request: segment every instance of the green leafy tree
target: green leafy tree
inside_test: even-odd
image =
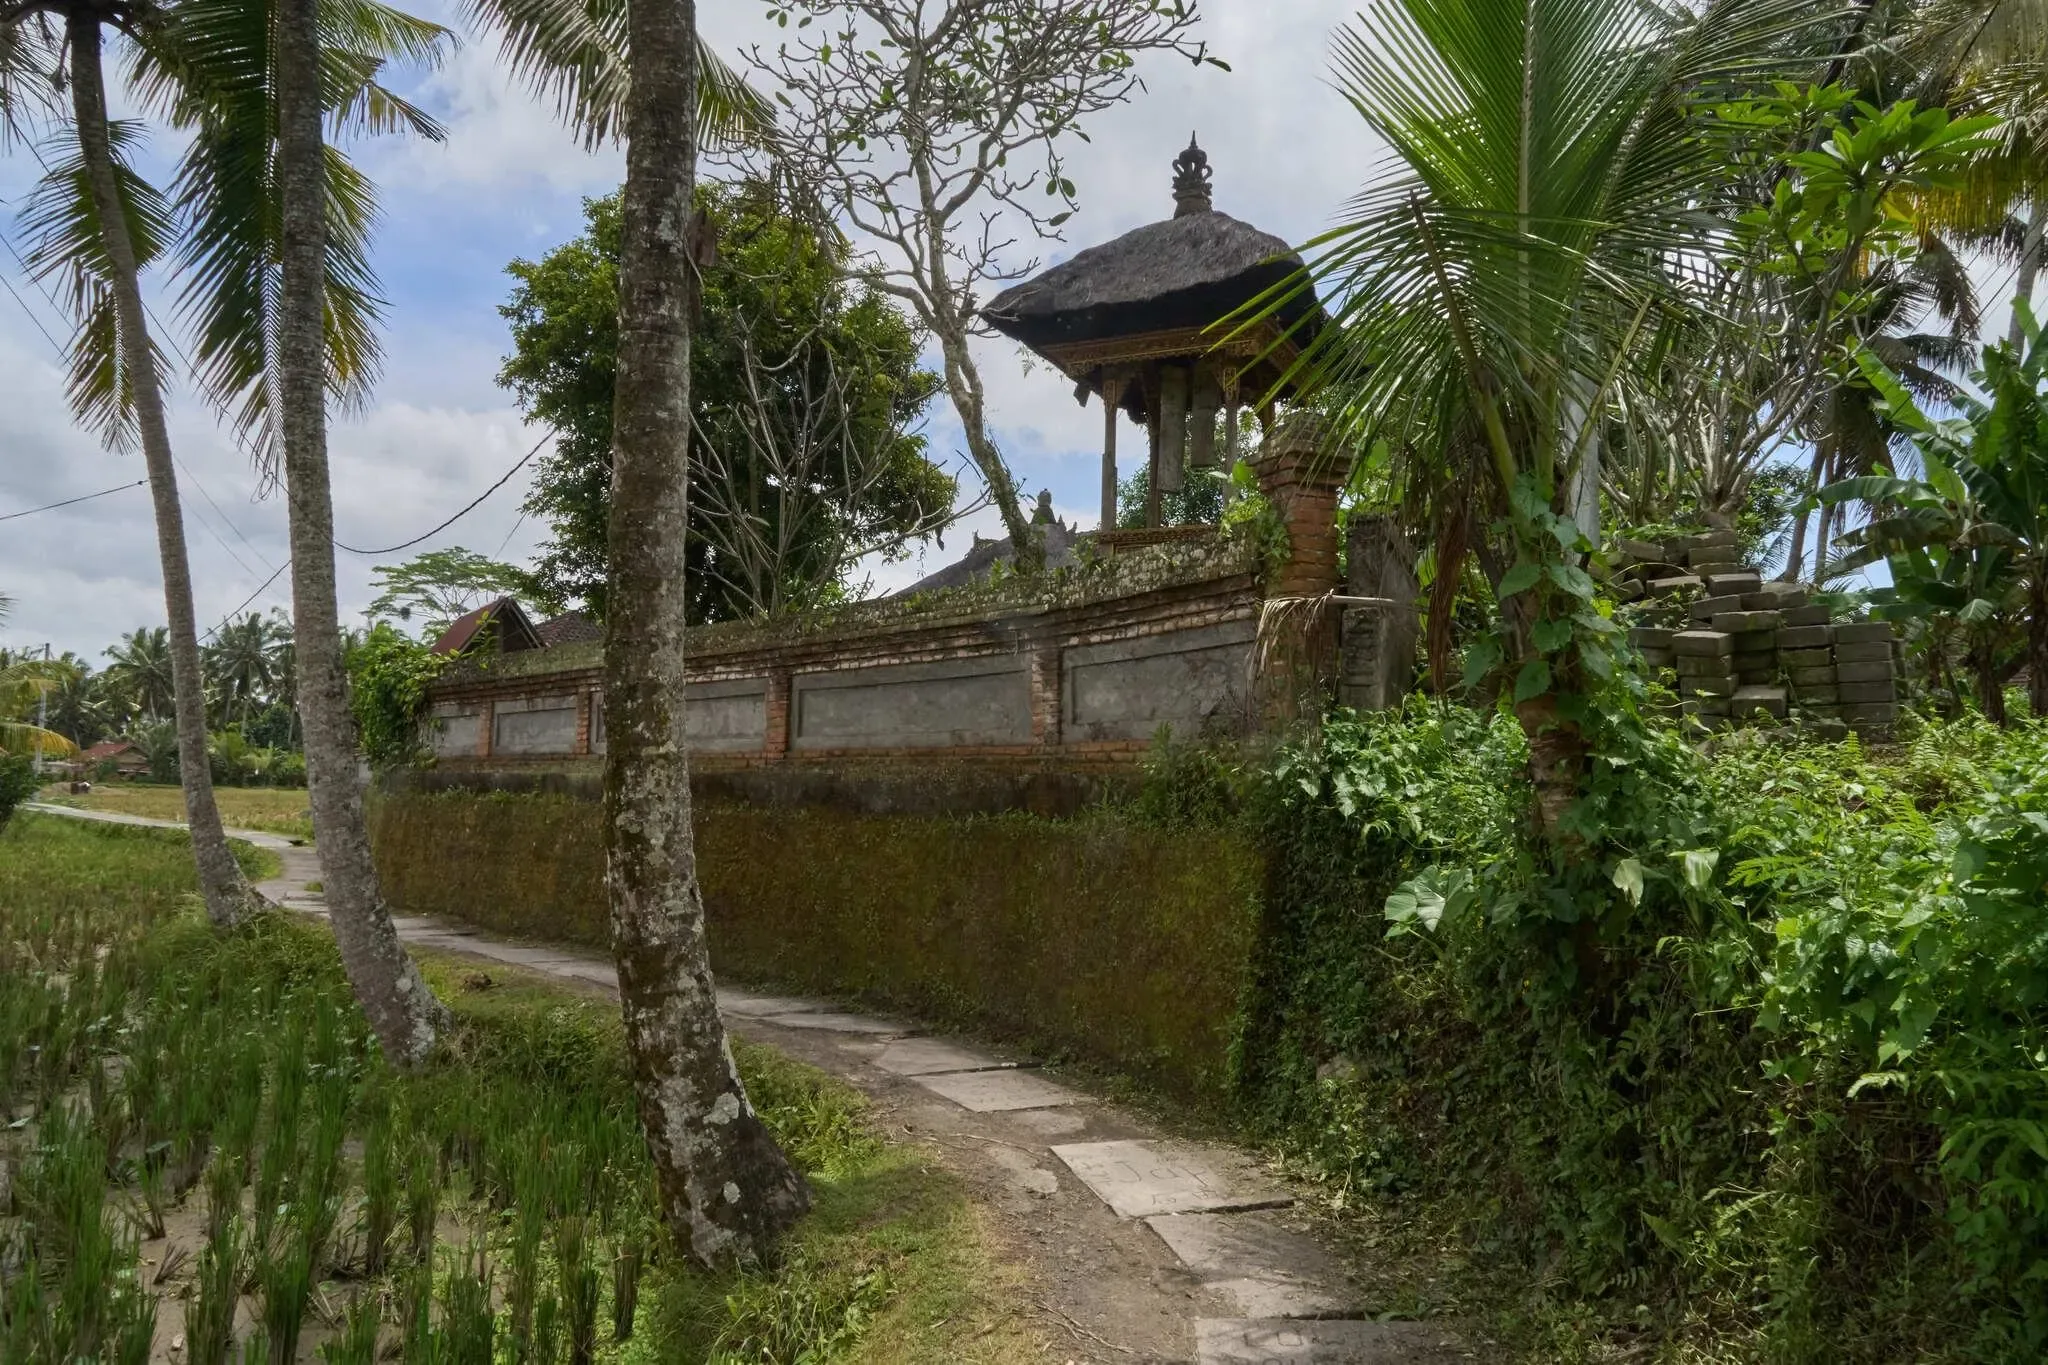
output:
[[[223,626],[205,655],[209,676],[223,721],[232,721],[245,729],[252,715],[267,707],[275,695],[282,671],[282,651],[291,638],[290,627],[280,614],[268,616],[253,613]]]
[[[718,242],[718,262],[702,272],[701,327],[692,350],[691,412],[701,451],[690,467],[692,518],[686,541],[692,622],[731,618],[811,599],[833,583],[850,555],[939,529],[953,502],[954,482],[928,458],[923,437],[909,429],[937,391],[939,380],[917,366],[920,338],[899,312],[875,291],[846,276],[844,255],[780,211],[767,185],[700,185],[697,202]],[[530,418],[556,429],[556,445],[540,466],[526,508],[553,528],[534,574],[541,591],[605,610],[614,381],[617,373],[620,201],[615,196],[586,201],[586,231],[538,261],[515,261],[509,270],[519,282],[503,312],[512,326],[514,350],[499,375]],[[817,403],[828,401],[825,457],[802,497],[761,494],[785,486],[773,465],[816,435]],[[751,542],[782,547],[769,556],[748,553]]]
[[[422,553],[398,565],[379,565],[373,570],[373,586],[379,591],[367,611],[372,621],[394,621],[417,625],[429,641],[456,619],[485,604],[507,596],[553,611],[560,603],[540,588],[530,572],[457,546]]]

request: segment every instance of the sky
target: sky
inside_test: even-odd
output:
[[[411,7],[458,30],[462,44],[437,71],[391,72],[390,83],[447,125],[445,142],[387,139],[349,147],[383,194],[373,259],[388,301],[386,369],[366,410],[334,419],[330,439],[338,540],[370,551],[410,541],[470,504],[541,440],[494,379],[510,342],[497,308],[508,296],[507,262],[538,256],[580,231],[582,198],[614,190],[624,167],[617,148],[587,151],[501,70],[492,38],[464,31],[456,5],[432,0]],[[1047,263],[1171,212],[1171,163],[1193,130],[1211,157],[1216,207],[1296,243],[1314,237],[1382,167],[1381,147],[1327,79],[1330,32],[1356,13],[1357,0],[1206,0],[1198,33],[1231,71],[1161,56],[1140,67],[1147,86],[1130,104],[1101,116],[1065,149],[1081,207],[1057,242],[1025,242],[1011,264]],[[120,634],[165,619],[148,490],[132,488],[70,507],[0,522],[0,592],[15,599],[0,644],[70,650],[96,663]],[[113,454],[71,424],[59,350],[70,328],[47,294],[22,270],[16,213],[39,168],[27,147],[0,149],[0,282],[0,516],[141,479],[140,453]],[[289,606],[283,503],[200,400],[183,388],[172,394],[171,425],[202,633],[237,612]],[[1100,412],[1074,403],[1069,385],[1005,339],[979,344],[994,431],[1028,497],[1049,489],[1061,518],[1091,528],[1098,512]],[[450,545],[524,563],[547,532],[519,511],[528,476],[522,471],[449,529],[400,554],[337,554],[343,619],[361,622],[376,565]],[[729,55],[771,36],[762,7],[725,0],[698,6],[706,38]],[[970,532],[997,533],[992,512],[982,511],[907,563],[876,567],[869,588],[887,592],[959,556]],[[927,416],[932,453],[976,487],[950,407],[940,399]],[[176,330],[173,302],[153,286],[155,315]],[[162,167],[178,149],[159,138],[149,160]],[[1125,431],[1120,448],[1143,449],[1136,430]]]
[[[436,72],[393,72],[391,83],[447,125],[447,141],[360,141],[349,150],[380,186],[383,212],[372,257],[388,301],[386,368],[365,412],[335,419],[330,436],[338,540],[372,550],[411,540],[471,502],[541,439],[494,380],[510,341],[497,307],[508,297],[507,262],[537,256],[579,232],[583,197],[610,192],[623,174],[619,150],[586,151],[500,69],[494,39],[463,30],[457,7],[435,0],[410,7],[461,32],[461,48]],[[1356,10],[1352,0],[1206,0],[1199,32],[1231,72],[1162,57],[1141,68],[1148,87],[1133,103],[1099,118],[1068,151],[1081,208],[1058,242],[1026,243],[1013,264],[1045,263],[1171,212],[1171,162],[1194,130],[1211,156],[1217,206],[1294,242],[1315,235],[1374,170],[1374,142],[1325,79],[1329,32]],[[75,506],[0,523],[0,591],[16,600],[0,644],[70,650],[96,663],[121,633],[165,620],[149,492],[134,488]],[[0,516],[142,479],[140,453],[113,454],[71,424],[59,350],[70,325],[13,253],[27,250],[15,216],[39,168],[27,147],[0,152],[0,229],[12,247],[0,260]],[[202,633],[237,611],[289,606],[286,561],[284,504],[202,402],[185,387],[172,394],[171,425]],[[1028,496],[1049,489],[1060,516],[1090,527],[1096,519],[1100,412],[1075,405],[1068,384],[999,337],[980,346],[993,426]],[[523,471],[447,531],[398,556],[337,555],[343,619],[361,620],[375,565],[450,544],[520,562],[533,556],[547,529],[519,512],[528,478]],[[726,2],[698,6],[706,38],[729,55],[770,36],[761,6]],[[994,532],[993,514],[982,512],[908,563],[877,567],[871,590],[885,592],[959,556],[971,531]],[[957,422],[942,399],[927,418],[933,456],[968,476]],[[171,298],[152,291],[159,324],[177,324]],[[164,165],[178,148],[158,137],[149,160]]]

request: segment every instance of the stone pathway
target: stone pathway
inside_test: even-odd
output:
[[[1475,1358],[1449,1331],[1433,1324],[1371,1320],[1338,1266],[1312,1237],[1285,1222],[1290,1197],[1238,1150],[1168,1140],[1113,1106],[1039,1075],[1032,1060],[925,1035],[910,1023],[844,1010],[828,1002],[720,987],[718,1003],[736,1031],[770,1041],[885,1100],[906,1085],[925,1097],[892,1108],[904,1132],[923,1141],[975,1144],[1009,1192],[1047,1202],[1065,1193],[1061,1170],[1109,1215],[1068,1214],[1056,1234],[1071,1239],[1060,1253],[1075,1261],[1084,1305],[1091,1265],[1153,1261],[1152,1288],[1161,1289],[1160,1260],[1177,1269],[1192,1305],[1179,1322],[1119,1323],[1113,1299],[1105,1299],[1092,1329],[1047,1304],[1080,1344],[1066,1359],[1186,1361],[1207,1365],[1441,1365]],[[457,923],[400,914],[393,919],[403,940],[616,992],[616,978],[608,960],[572,949],[505,942]],[[322,918],[326,908],[308,886],[320,877],[313,849],[269,833],[229,830],[231,835],[277,852],[286,866],[258,888],[275,903]],[[178,823],[33,804],[28,809],[77,818],[177,828]],[[1121,1328],[1183,1343],[1175,1352],[1133,1349],[1115,1338]],[[1172,1296],[1154,1293],[1146,1306],[1170,1318]],[[1025,1205],[1024,1218],[1041,1209],[1049,1227],[1057,1211],[1048,1204]],[[1091,1232],[1110,1246],[1078,1247]],[[1131,1245],[1136,1228],[1150,1248]]]

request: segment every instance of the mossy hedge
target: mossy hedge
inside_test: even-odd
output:
[[[1265,868],[1252,843],[1229,832],[1168,830],[1105,810],[1064,821],[1028,816],[924,817],[713,804],[698,811],[697,848],[715,967],[738,981],[852,997],[1024,1041],[1190,1095],[1220,1096],[1226,1083],[1227,1053],[1250,975]],[[510,934],[597,945],[607,941],[600,808],[593,803],[559,796],[386,792],[372,805],[372,839],[388,896],[407,910],[456,917]]]

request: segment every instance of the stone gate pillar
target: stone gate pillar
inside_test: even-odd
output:
[[[1397,708],[1414,683],[1414,662],[1419,622],[1417,607],[1420,594],[1414,549],[1392,514],[1363,515],[1355,511],[1347,522],[1346,587],[1347,596],[1391,599],[1395,607],[1347,606],[1342,613],[1342,660],[1337,699],[1343,704],[1361,711]]]
[[[1287,530],[1288,548],[1284,561],[1270,569],[1257,658],[1256,690],[1260,722],[1269,728],[1283,728],[1295,719],[1320,712],[1337,678],[1338,613],[1312,600],[1341,590],[1336,513],[1340,494],[1349,474],[1349,460],[1330,445],[1327,425],[1310,413],[1293,413],[1272,429],[1252,465],[1261,490]]]

